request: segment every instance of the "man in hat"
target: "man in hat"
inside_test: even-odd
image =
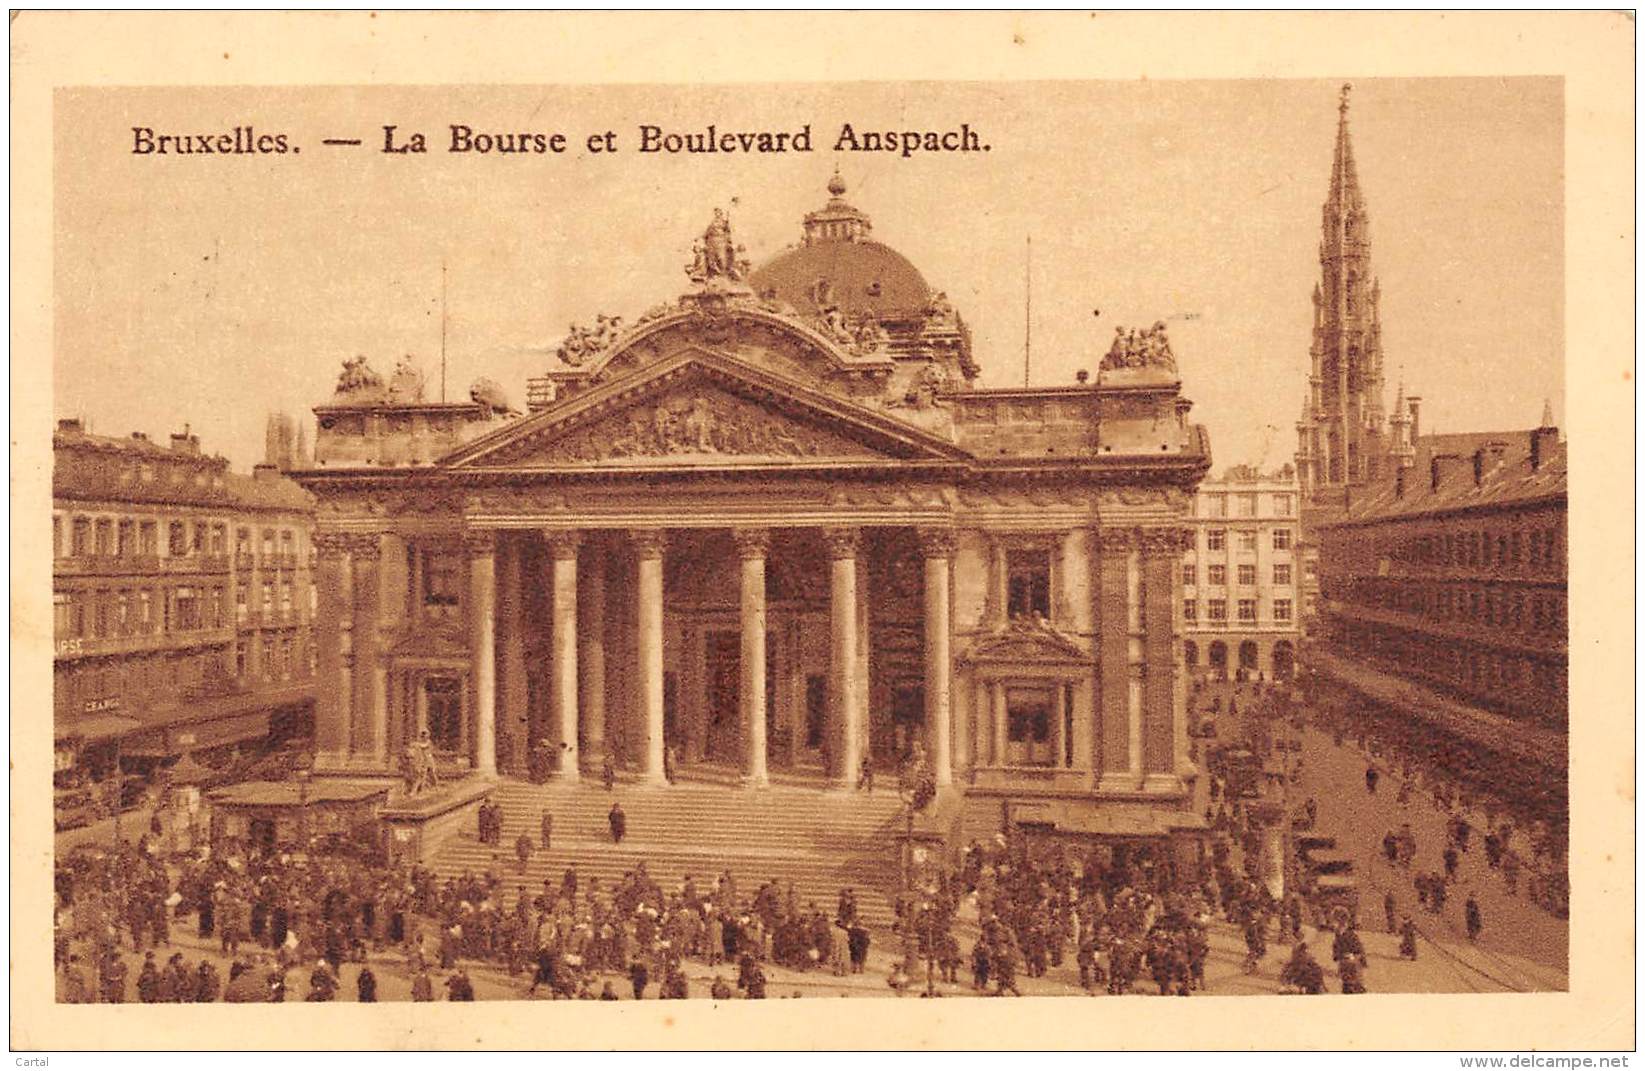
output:
[[[608,816],[609,827],[614,844],[620,844],[626,833],[626,816],[621,807],[620,802],[614,802]]]

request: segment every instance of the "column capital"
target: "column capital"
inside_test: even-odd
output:
[[[463,534],[463,541],[466,552],[470,558],[492,556],[496,554],[496,534],[493,530],[485,529],[468,529]]]
[[[575,560],[582,541],[582,532],[574,529],[545,529],[542,536],[550,551],[553,559],[557,561]]]
[[[326,531],[317,531],[312,534],[311,540],[319,559],[335,561],[344,557],[351,551],[352,535],[346,532]]]
[[[952,558],[957,550],[958,536],[954,529],[943,527],[919,528],[918,537],[922,552],[928,558]]]
[[[858,553],[860,542],[860,529],[855,527],[837,526],[831,526],[823,528],[822,533],[831,560],[839,560],[854,559]]]
[[[1177,526],[1158,526],[1139,529],[1138,544],[1146,556],[1178,556],[1193,545],[1192,532],[1185,528]]]
[[[376,562],[380,557],[381,552],[380,533],[351,533],[347,536],[348,544],[347,550],[355,559],[367,562]]]
[[[667,531],[662,529],[634,529],[629,531],[628,538],[637,556],[643,559],[660,559],[663,555],[667,541]]]
[[[1104,552],[1127,552],[1136,547],[1138,542],[1138,530],[1128,527],[1100,527],[1098,531],[1099,547]]]
[[[740,560],[764,559],[768,555],[771,539],[770,530],[765,528],[736,528],[731,532]]]

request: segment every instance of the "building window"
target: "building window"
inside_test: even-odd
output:
[[[243,679],[247,671],[247,643],[244,639],[240,639],[235,642],[234,649],[234,674],[237,679]]]
[[[1290,516],[1292,511],[1292,498],[1290,494],[1273,494],[1272,499],[1273,512],[1276,516],[1285,517]]]
[[[1273,614],[1275,622],[1290,622],[1292,618],[1292,601],[1288,599],[1275,599],[1273,603]]]
[[[262,586],[261,612],[266,616],[273,614],[274,604],[274,590],[272,580],[263,580]]]
[[[1290,585],[1292,582],[1292,566],[1288,563],[1276,563],[1273,567],[1273,583],[1276,585]]]
[[[1197,622],[1197,601],[1194,599],[1185,599],[1183,603],[1183,617],[1184,621],[1191,624]]]
[[[289,614],[292,609],[292,600],[293,582],[289,576],[282,579],[280,586],[280,609],[283,614]]]
[[[1255,551],[1257,548],[1257,532],[1254,530],[1243,530],[1238,533],[1239,541],[1239,549],[1243,551]]]
[[[73,623],[73,613],[72,600],[69,594],[57,591],[53,596],[53,612],[54,636],[61,638],[71,635]]]
[[[1275,528],[1273,532],[1273,549],[1277,551],[1285,551],[1290,549],[1292,544],[1292,531],[1288,528]]]
[[[71,554],[75,557],[85,557],[91,553],[91,523],[89,519],[81,517],[75,517],[71,524]]]
[[[447,616],[454,613],[459,603],[459,559],[456,555],[431,552],[424,555],[423,569],[424,585],[423,601],[426,613],[432,616]]]
[[[251,542],[250,529],[241,527],[236,530],[236,548],[235,553],[237,558],[244,559],[249,558],[251,554]]]
[[[218,628],[223,627],[226,621],[227,615],[226,601],[227,597],[226,589],[216,586],[213,590],[211,627]]]
[[[1210,564],[1207,568],[1207,584],[1214,586],[1224,585],[1226,582],[1226,567],[1221,564]]]
[[[1238,497],[1239,516],[1248,518],[1256,516],[1257,506],[1257,495],[1253,493],[1242,493]]]
[[[158,554],[157,533],[157,522],[150,520],[146,520],[139,523],[139,554],[148,557],[153,557]]]
[[[1226,601],[1221,599],[1211,599],[1207,601],[1208,619],[1213,622],[1221,622],[1226,621]]]
[[[1014,550],[1007,553],[1007,614],[1012,618],[1031,616],[1050,617],[1050,554],[1044,550]]]
[[[109,613],[109,600],[107,592],[98,592],[93,595],[93,634],[97,637],[103,637],[108,635],[110,626]]]
[[[261,534],[261,559],[265,562],[270,560],[274,552],[274,529],[264,529]]]
[[[177,589],[175,597],[177,628],[184,631],[197,630],[201,624],[198,594],[194,588],[183,587]]]
[[[280,549],[282,565],[294,565],[295,561],[292,532],[284,529],[280,534]]]
[[[226,526],[222,524],[214,524],[211,531],[211,553],[216,556],[220,556],[226,553]]]
[[[1186,564],[1182,566],[1182,583],[1187,586],[1194,586],[1197,582],[1197,567],[1193,564]]]
[[[1226,496],[1222,494],[1209,494],[1204,497],[1207,517],[1218,518],[1226,516]]]
[[[116,634],[124,636],[130,633],[130,596],[126,591],[120,591],[115,598],[115,626]]]
[[[1207,532],[1207,548],[1210,550],[1221,550],[1225,549],[1226,543],[1226,531],[1223,529],[1209,529]]]
[[[280,678],[288,681],[292,675],[292,640],[289,636],[285,636],[280,639],[279,658]]]
[[[245,625],[248,616],[247,595],[246,590],[243,586],[236,588],[235,599],[236,604],[235,611],[235,620],[237,625]]]
[[[114,537],[112,521],[105,519],[100,519],[95,523],[94,546],[95,554],[101,557],[109,556],[113,553]]]
[[[1009,688],[1007,692],[1007,737],[1012,765],[1045,766],[1055,765],[1056,757],[1051,746],[1051,724],[1052,704],[1051,693],[1045,689]]]
[[[187,553],[187,536],[185,523],[178,521],[174,521],[169,524],[168,535],[168,553],[174,557],[184,557]]]
[[[1237,606],[1238,621],[1245,623],[1255,622],[1257,618],[1257,607],[1255,599],[1239,599]]]
[[[193,530],[193,541],[192,548],[195,554],[205,554],[208,541],[208,525],[202,522],[195,524]]]
[[[264,635],[261,640],[262,671],[263,679],[272,680],[275,674],[274,655],[274,638],[270,635]]]
[[[129,558],[135,554],[135,523],[130,520],[123,520],[118,523],[115,552],[121,558]]]
[[[53,556],[54,560],[62,557],[62,525],[60,516],[54,515],[52,519],[52,540]]]
[[[138,629],[143,634],[150,634],[153,630],[152,595],[146,590],[137,592]]]
[[[1242,586],[1254,586],[1257,581],[1257,572],[1255,564],[1240,564],[1238,567],[1238,583]]]

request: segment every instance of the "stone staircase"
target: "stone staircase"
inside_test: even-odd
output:
[[[776,784],[756,791],[711,778],[658,787],[619,782],[610,793],[596,780],[572,785],[504,780],[491,792],[503,815],[503,841],[495,848],[479,843],[473,818],[439,847],[429,865],[442,878],[494,869],[511,889],[523,884],[536,891],[546,877],[558,884],[566,868],[574,864],[582,880],[595,876],[608,889],[643,860],[653,878],[672,894],[688,874],[705,893],[723,871],[730,870],[741,896],[751,896],[764,881],[774,878],[785,892],[791,881],[802,908],[813,902],[832,917],[841,887],[854,887],[862,916],[871,928],[889,928],[900,877],[899,833],[903,823],[900,799],[890,790],[869,795],[826,790],[815,784]],[[620,846],[611,842],[607,813],[616,800],[626,813],[626,835]],[[515,845],[521,832],[529,834],[534,848],[525,874],[519,871]],[[543,811],[553,814],[552,850],[544,854],[538,839]]]

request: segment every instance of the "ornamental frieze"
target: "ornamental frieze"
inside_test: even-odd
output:
[[[456,490],[426,489],[404,491],[387,491],[362,494],[324,495],[317,500],[316,508],[318,515],[339,518],[426,516],[444,513],[455,515],[460,514],[465,504],[464,496]]]
[[[777,416],[752,403],[728,393],[698,386],[671,394],[618,415],[592,423],[551,442],[529,457],[508,460],[523,463],[587,463],[629,458],[706,457],[868,457],[879,456],[854,441],[819,428],[807,427]]]

